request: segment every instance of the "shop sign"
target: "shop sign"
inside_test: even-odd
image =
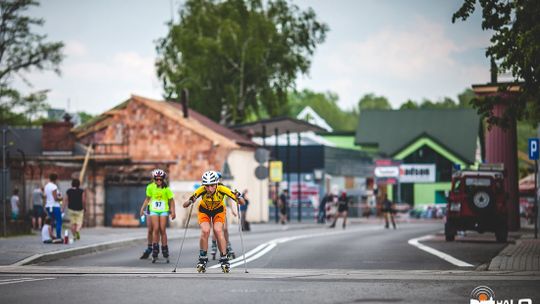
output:
[[[435,164],[402,164],[399,168],[399,178],[401,183],[428,183],[435,182],[436,178],[435,177],[435,172],[436,168]]]

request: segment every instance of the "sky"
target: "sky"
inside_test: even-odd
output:
[[[308,75],[298,75],[297,89],[308,89],[318,92],[330,91],[339,94],[338,105],[345,110],[352,109],[363,95],[371,93],[388,98],[394,109],[409,99],[420,101],[425,98],[437,101],[447,96],[456,100],[458,94],[472,85],[489,82],[489,60],[484,57],[491,33],[481,30],[481,16],[477,11],[468,21],[452,24],[451,15],[461,6],[461,0],[292,0],[302,9],[313,8],[320,21],[327,23],[330,29],[324,43],[318,46]],[[166,24],[173,16],[178,23],[178,10],[184,2],[179,0],[48,0],[28,11],[30,15],[43,18],[46,24],[37,31],[48,35],[49,41],[63,41],[65,58],[61,66],[62,74],[32,71],[24,75],[32,87],[17,78],[14,84],[24,92],[49,89],[48,102],[52,107],[98,114],[109,109],[126,100],[133,94],[162,100],[162,89],[154,68],[156,40],[165,36],[167,32]]]

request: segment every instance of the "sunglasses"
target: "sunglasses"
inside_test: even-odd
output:
[[[163,181],[163,178],[155,178],[155,181]]]

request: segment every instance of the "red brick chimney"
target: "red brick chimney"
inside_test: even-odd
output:
[[[58,154],[59,151],[61,155],[62,154],[67,154],[68,151],[71,154],[74,147],[75,141],[74,135],[70,131],[73,127],[73,123],[64,121],[62,122],[49,122],[43,123],[42,132],[42,146],[43,154]]]

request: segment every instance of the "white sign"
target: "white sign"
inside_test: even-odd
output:
[[[436,168],[434,164],[403,164],[399,166],[399,171],[400,175],[399,178],[401,183],[424,183],[435,182],[436,178],[435,177],[435,172]]]
[[[380,178],[387,177],[393,177],[397,178],[399,175],[399,167],[395,166],[384,166],[380,167],[376,167],[374,170],[374,173],[376,177]]]

